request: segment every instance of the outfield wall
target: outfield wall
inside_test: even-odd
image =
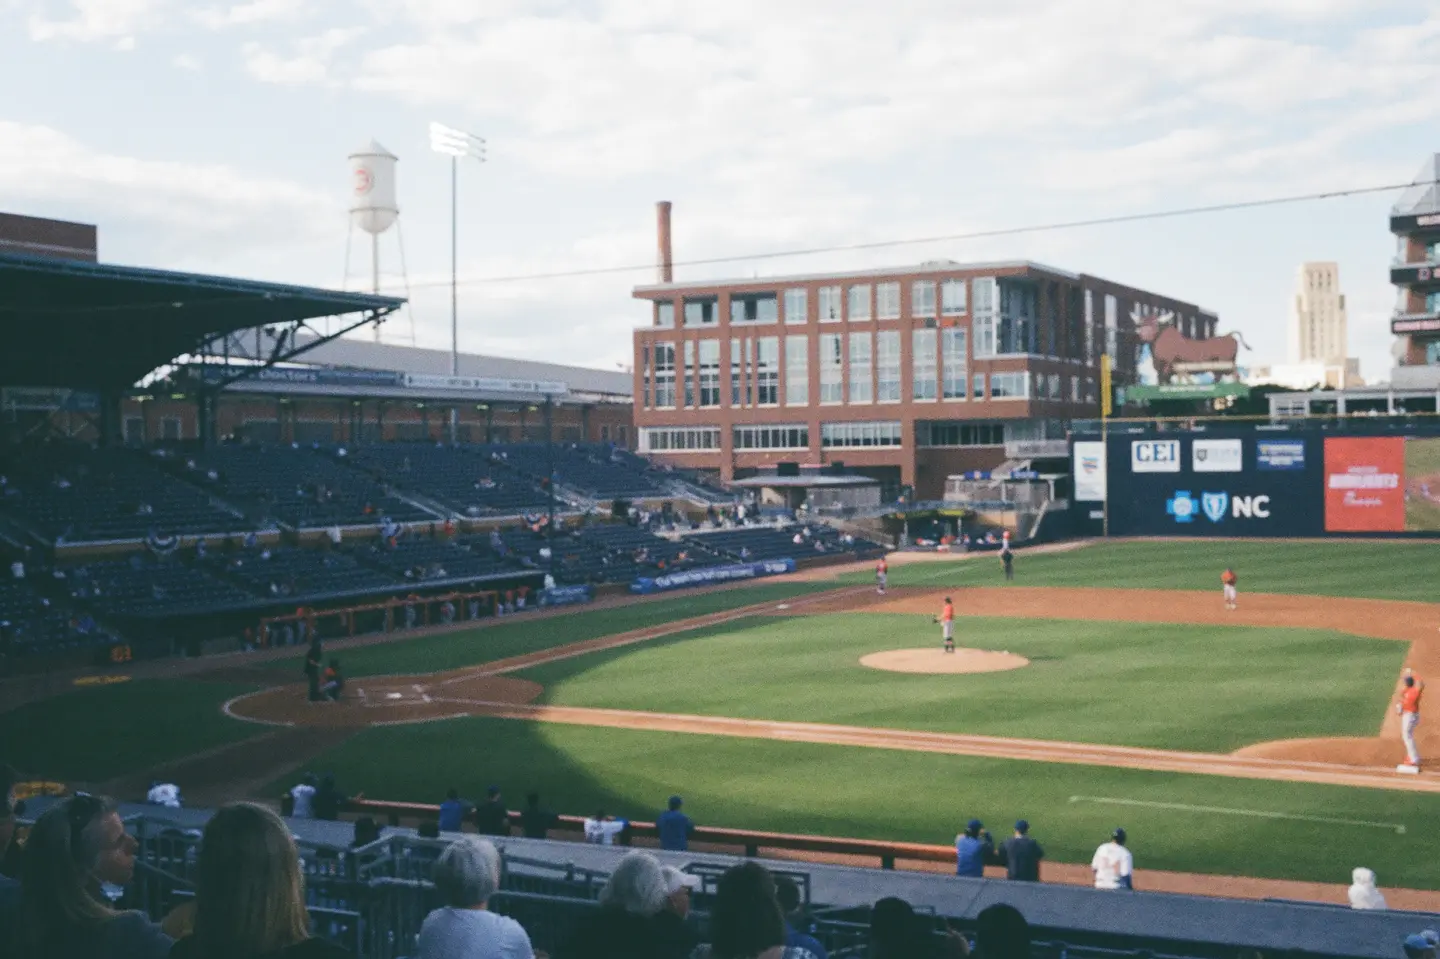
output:
[[[1076,434],[1071,445],[1075,494],[1071,501],[1072,520],[1081,535],[1101,535],[1108,511],[1108,533],[1117,536],[1184,536],[1207,537],[1440,536],[1440,429],[1408,427],[1404,432],[1346,424],[1342,431],[1332,424],[1234,425],[1212,423],[1192,430],[1162,430],[1150,425],[1115,424],[1106,434]]]

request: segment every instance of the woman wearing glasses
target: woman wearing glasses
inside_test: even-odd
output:
[[[161,959],[169,954],[172,943],[143,913],[115,911],[101,890],[104,883],[122,887],[130,882],[134,871],[136,842],[125,830],[112,801],[82,792],[50,808],[32,827],[22,856],[20,917],[15,929],[14,955],[25,959]]]
[[[311,938],[298,852],[289,831],[276,814],[255,804],[237,803],[221,808],[205,827],[199,862],[193,933],[175,944],[171,959],[346,959],[350,953],[324,940]]]

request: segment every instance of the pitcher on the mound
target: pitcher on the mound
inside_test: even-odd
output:
[[[1228,610],[1236,610],[1238,605],[1238,592],[1237,588],[1238,578],[1232,569],[1227,567],[1223,572],[1221,578],[1225,605]]]
[[[954,653],[953,629],[954,625],[954,608],[951,598],[946,596],[938,622],[942,626],[943,652],[948,653]]]

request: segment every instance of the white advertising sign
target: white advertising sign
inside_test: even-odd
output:
[[[1243,468],[1243,441],[1239,439],[1197,439],[1192,442],[1192,470],[1198,473],[1228,473],[1241,472]]]
[[[1179,473],[1181,464],[1180,440],[1141,440],[1131,442],[1132,454],[1131,468],[1133,473]]]
[[[1073,452],[1073,468],[1075,499],[1079,502],[1103,502],[1106,498],[1106,462],[1105,443],[1096,441],[1079,441],[1074,443]]]

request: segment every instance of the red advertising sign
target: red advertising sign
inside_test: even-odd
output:
[[[1405,470],[1405,439],[1396,437],[1340,438],[1330,437],[1324,441],[1325,478],[1325,527],[1328,532],[1399,532],[1406,528],[1404,490],[1402,481]]]

